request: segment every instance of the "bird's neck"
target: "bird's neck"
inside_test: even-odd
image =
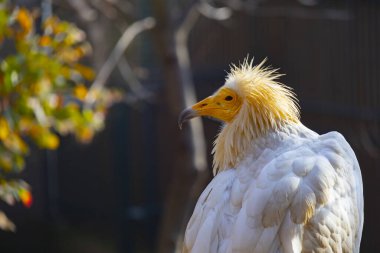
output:
[[[223,126],[214,143],[213,154],[214,154],[213,167],[214,174],[230,168],[236,168],[240,162],[246,157],[248,153],[258,149],[258,145],[262,149],[271,142],[273,142],[286,136],[290,129],[299,124],[300,124],[299,120],[284,118],[268,119],[266,114],[266,116],[258,114],[246,107],[242,107],[241,110],[248,110],[238,114],[238,117],[233,122],[227,123]]]

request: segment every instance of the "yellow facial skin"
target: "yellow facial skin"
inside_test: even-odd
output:
[[[208,116],[226,122],[230,122],[240,110],[242,104],[242,100],[234,90],[224,87],[219,90],[213,95],[208,97],[192,106],[191,108],[196,112],[198,116]]]

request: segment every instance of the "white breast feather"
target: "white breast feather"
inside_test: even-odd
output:
[[[219,173],[206,188],[199,199],[186,231],[185,240],[185,252],[200,253],[213,252],[259,253],[344,252],[359,252],[360,237],[363,223],[363,198],[360,169],[355,156],[349,145],[339,133],[333,132],[320,136],[300,125],[298,131],[291,134],[287,133],[288,137],[275,144],[269,143],[274,136],[269,136],[267,140],[258,140],[257,149],[253,148],[252,154],[239,164],[239,166]]]

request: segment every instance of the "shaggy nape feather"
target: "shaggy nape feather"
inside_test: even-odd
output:
[[[214,174],[228,168],[234,168],[237,164],[245,155],[256,139],[274,130],[278,130],[286,125],[299,122],[299,109],[296,97],[289,87],[282,84],[276,80],[282,75],[277,73],[277,69],[272,69],[264,66],[266,59],[258,65],[253,66],[253,60],[249,61],[247,57],[240,66],[232,65],[224,86],[234,90],[241,98],[243,102],[240,110],[233,120],[225,124],[222,128],[215,141],[213,150],[214,158],[213,164]]]

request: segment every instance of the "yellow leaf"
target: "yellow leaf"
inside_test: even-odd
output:
[[[32,195],[27,189],[23,188],[21,190],[20,188],[19,195],[20,199],[24,205],[25,206],[28,208],[30,208],[33,202],[33,198]]]
[[[29,130],[34,124],[32,119],[25,117],[21,117],[19,120],[18,125],[19,123],[19,128],[21,132],[25,132]]]
[[[0,120],[0,140],[5,140],[8,136],[10,132],[9,126],[7,120],[5,118],[1,117]]]
[[[59,24],[59,20],[56,16],[52,16],[50,17],[49,17],[45,20],[43,24],[43,28],[44,30],[48,30],[48,32],[52,32],[55,33],[55,29],[53,28],[57,27],[58,22]]]
[[[86,97],[87,93],[87,87],[82,84],[77,85],[74,89],[74,96],[80,100],[82,100]]]
[[[64,77],[68,79],[71,77],[71,70],[70,68],[66,66],[62,66],[60,70],[60,72],[63,76]]]
[[[76,62],[81,58],[82,58],[84,54],[82,54],[84,53],[80,50],[69,48],[65,49],[63,49],[58,52],[57,55],[61,60],[65,62],[72,63]]]
[[[43,144],[42,142],[43,147],[47,148],[48,149],[56,149],[59,145],[59,139],[55,134],[49,133],[47,135],[46,133],[44,137],[43,138]]]
[[[86,37],[84,32],[78,29],[74,26],[71,26],[70,29],[68,29],[67,35],[64,41],[67,46],[70,46],[80,42],[84,40],[85,38]]]
[[[45,35],[45,36],[40,37],[39,41],[39,45],[43,47],[50,46],[52,42],[52,41],[51,37]]]
[[[73,67],[87,80],[93,80],[95,76],[95,72],[90,68],[86,66],[79,64],[77,64]]]
[[[22,29],[22,32],[18,35],[22,37],[23,37],[31,32],[33,27],[33,18],[29,11],[28,10],[24,8],[20,8],[17,13],[16,18],[16,19],[19,23]]]
[[[51,26],[56,22],[56,18],[55,16],[51,16],[47,18],[43,23],[43,29],[46,29]]]
[[[79,140],[80,141],[86,143],[90,142],[92,139],[94,134],[93,130],[87,127],[82,127],[84,128],[80,128],[76,135]]]
[[[24,141],[20,136],[15,134],[14,137],[16,146],[18,151],[22,152],[20,153],[24,153],[28,152],[28,147],[26,143]]]
[[[1,169],[5,170],[6,171],[10,171],[12,168],[12,159],[10,155],[6,153],[0,153],[0,165]]]
[[[10,133],[7,138],[3,140],[4,145],[10,150],[11,150],[14,152],[25,154],[28,150],[28,148],[26,144],[19,135],[14,133]]]
[[[23,156],[15,156],[14,158],[14,162],[13,162],[15,166],[19,169],[23,169],[25,166],[25,162]]]
[[[29,127],[25,129],[26,133],[30,135],[32,138],[37,140],[43,133],[43,128],[40,126],[36,124],[32,124],[28,126]]]

